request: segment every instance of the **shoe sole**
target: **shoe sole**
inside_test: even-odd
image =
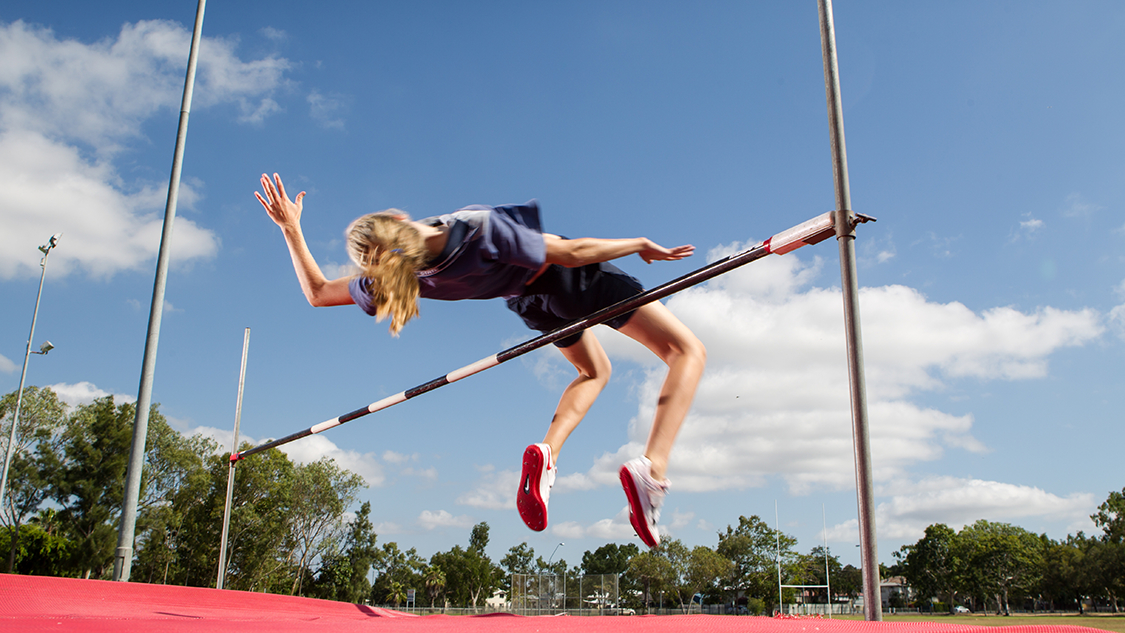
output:
[[[534,446],[529,446],[525,451],[523,458],[520,488],[517,494],[517,507],[521,518],[532,531],[543,531],[547,524],[547,508],[540,495],[540,485],[543,472],[543,453]]]
[[[629,507],[630,522],[641,541],[649,548],[656,548],[659,544],[644,520],[641,511],[641,503],[637,487],[631,472],[627,466],[622,466],[619,471],[619,476],[628,501]]]

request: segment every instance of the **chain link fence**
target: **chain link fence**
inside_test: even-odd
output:
[[[613,574],[580,576],[567,582],[566,576],[550,574],[512,574],[510,600],[511,612],[522,615],[537,615],[565,613],[572,615],[631,615],[634,611],[620,607],[619,575]]]

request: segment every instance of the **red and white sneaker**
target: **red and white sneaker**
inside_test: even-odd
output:
[[[549,495],[556,476],[556,468],[551,456],[550,446],[544,443],[529,445],[524,452],[520,482],[516,503],[520,516],[528,527],[535,531],[543,531],[546,527]]]
[[[629,461],[621,467],[619,473],[621,482],[628,500],[630,512],[630,520],[637,534],[645,545],[655,549],[660,543],[659,533],[656,525],[660,515],[660,511],[666,492],[670,485],[668,479],[658,483],[651,476],[651,461],[644,457],[640,457]]]

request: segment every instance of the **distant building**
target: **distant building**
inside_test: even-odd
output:
[[[506,592],[500,589],[494,591],[491,597],[487,598],[485,602],[486,608],[490,611],[509,611],[511,607],[511,603],[507,599]]]
[[[885,611],[889,611],[894,608],[900,608],[904,607],[911,601],[913,593],[907,582],[906,578],[899,576],[895,576],[883,580],[880,584],[880,588],[882,608]]]

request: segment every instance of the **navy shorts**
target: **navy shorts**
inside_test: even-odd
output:
[[[643,287],[638,280],[609,263],[599,263],[573,268],[552,264],[531,284],[526,287],[522,295],[507,299],[507,307],[519,315],[528,327],[546,333],[567,325],[600,310],[643,292]],[[626,324],[634,312],[630,311],[604,323],[616,329]],[[568,347],[578,342],[584,332],[579,333],[553,343],[559,347]]]

